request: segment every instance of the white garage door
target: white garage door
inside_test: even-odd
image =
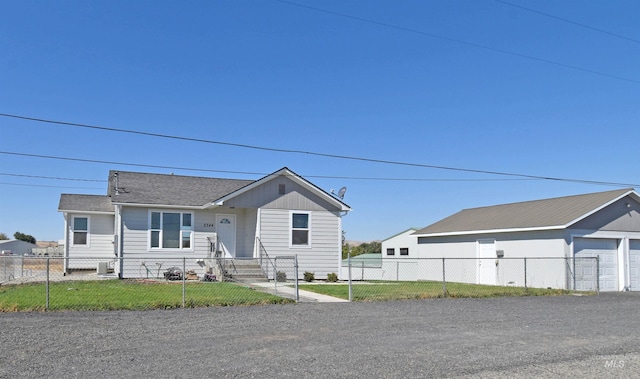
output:
[[[630,240],[629,253],[629,277],[630,281],[629,285],[629,289],[633,291],[640,291],[640,240]]]
[[[597,289],[596,277],[598,268],[595,259],[585,259],[588,258],[599,257],[599,287],[600,291],[618,291],[617,245],[616,239],[598,239],[574,238],[574,245],[575,269],[575,290],[593,290]]]

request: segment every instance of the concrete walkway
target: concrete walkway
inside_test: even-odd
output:
[[[266,292],[280,296],[295,299],[295,287],[288,284],[278,284],[276,288],[273,282],[257,282],[250,285],[254,287],[259,287]],[[348,302],[348,300],[304,290],[298,290],[299,298],[299,302]]]

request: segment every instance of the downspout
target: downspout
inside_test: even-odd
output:
[[[121,205],[116,205],[115,209],[116,229],[115,228],[116,234],[116,255],[118,259],[118,263],[119,267],[118,276],[121,279],[123,279],[124,262],[123,257],[123,228],[121,212]]]
[[[69,241],[68,232],[69,228],[68,221],[68,213],[64,211],[63,215],[64,219],[64,224],[65,228],[64,233],[64,260],[63,275],[64,277],[68,273],[68,269],[69,263],[68,264],[69,254]]]

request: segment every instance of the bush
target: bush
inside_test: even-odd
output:
[[[336,282],[338,281],[338,277],[336,273],[329,273],[327,276],[327,281],[330,282]]]
[[[313,272],[307,272],[309,271],[305,272],[304,273],[304,280],[307,282],[312,282],[315,278],[315,276]]]
[[[281,271],[278,271],[276,274],[276,281],[279,282],[286,282],[287,278],[286,273]]]

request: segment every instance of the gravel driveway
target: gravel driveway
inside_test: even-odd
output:
[[[144,311],[17,313],[0,314],[0,377],[84,378],[103,377],[188,377],[237,378],[364,377],[403,378],[445,377],[493,378],[498,377],[637,377],[640,372],[640,293],[624,293],[585,297],[549,297],[470,299],[445,299],[368,303],[305,303],[285,305]]]

